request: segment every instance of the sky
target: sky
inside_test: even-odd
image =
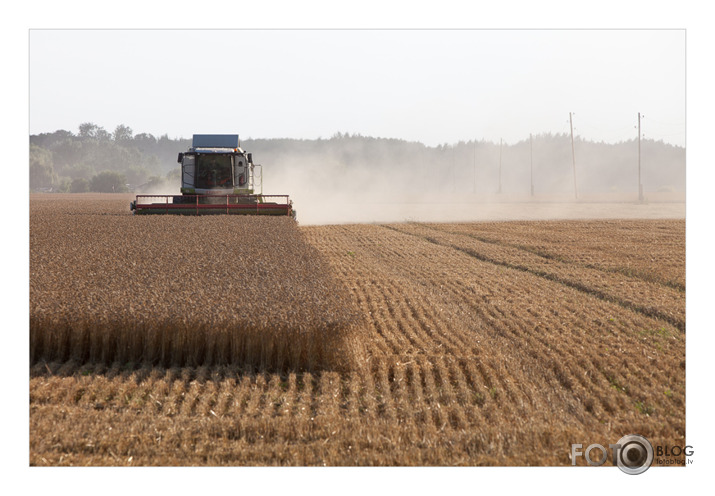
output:
[[[511,143],[528,139],[530,133],[570,133],[569,112],[573,115],[574,135],[594,141],[617,142],[637,138],[637,112],[644,114],[641,125],[643,137],[685,146],[685,29],[376,29],[106,30],[30,29],[29,34],[29,127],[31,135],[61,129],[77,132],[80,123],[93,122],[111,132],[121,123],[135,131],[186,139],[195,133],[237,133],[243,138],[328,138],[338,132],[419,141],[431,146],[475,139]]]

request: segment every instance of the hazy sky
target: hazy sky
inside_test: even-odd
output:
[[[574,112],[575,134],[587,139],[612,142],[636,138],[637,112],[646,115],[641,125],[645,137],[685,145],[685,30],[151,30],[30,30],[30,134],[66,129],[76,133],[80,122],[94,122],[111,132],[120,123],[138,132],[189,138],[193,133],[238,133],[244,138],[326,138],[338,132],[413,140],[432,145],[476,138],[513,143],[538,132],[569,133],[569,112]]]

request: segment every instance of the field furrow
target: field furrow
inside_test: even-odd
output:
[[[602,299],[614,302],[632,310],[664,320],[684,331],[685,319],[685,301],[684,292],[661,284],[627,276],[618,271],[610,272],[560,261],[551,257],[546,257],[509,245],[492,242],[485,242],[472,235],[448,232],[439,227],[421,224],[402,224],[389,227],[427,239],[432,243],[450,246],[481,260],[537,275],[566,285]]]

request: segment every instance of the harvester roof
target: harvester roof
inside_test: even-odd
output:
[[[222,148],[227,148],[234,149],[239,148],[240,144],[239,135],[235,134],[193,134],[192,148],[207,148],[211,149]]]

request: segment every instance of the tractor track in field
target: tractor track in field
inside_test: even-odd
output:
[[[604,291],[574,279],[568,278],[547,270],[539,270],[532,266],[512,262],[491,257],[474,248],[461,246],[448,242],[444,242],[433,236],[417,234],[389,225],[381,225],[381,227],[417,237],[437,245],[446,246],[475,258],[481,261],[528,273],[572,288],[594,297],[617,304],[625,308],[641,314],[663,320],[671,324],[683,332],[685,331],[684,308],[684,295],[683,302],[682,317],[660,309],[617,296],[610,292]],[[562,263],[566,265],[571,263],[553,259],[532,252],[521,247],[500,243],[458,233],[446,232],[456,236],[470,237],[480,242],[525,251],[539,257],[547,259],[551,263]],[[429,229],[440,232],[445,232],[438,228],[422,224],[416,224],[422,228]],[[601,271],[601,269],[584,266],[579,266],[582,271],[586,270]],[[613,272],[623,277],[627,277],[617,272]],[[651,284],[645,280],[644,284]]]
[[[647,283],[651,283],[663,285],[682,293],[685,293],[685,285],[676,281],[666,280],[655,277],[651,274],[640,271],[630,271],[623,267],[613,267],[600,264],[576,261],[552,252],[547,249],[535,247],[503,240],[494,239],[483,235],[479,235],[469,232],[462,232],[446,228],[440,224],[413,223],[422,227],[457,236],[464,236],[480,242],[498,246],[512,248],[523,251],[549,261],[553,261],[574,266],[581,269],[589,269],[613,274],[639,280]]]

